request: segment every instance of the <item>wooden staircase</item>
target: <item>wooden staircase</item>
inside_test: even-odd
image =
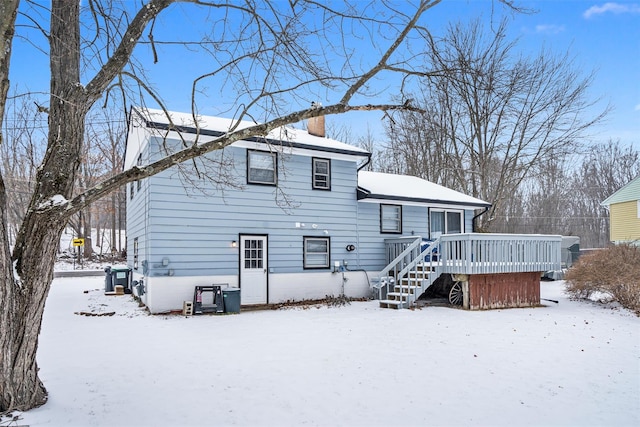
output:
[[[440,262],[432,260],[434,251],[438,247],[439,241],[433,241],[421,248],[422,240],[417,238],[412,243],[407,245],[405,250],[401,253],[386,267],[381,272],[375,286],[379,291],[379,303],[381,308],[409,308],[426,289],[440,276]]]

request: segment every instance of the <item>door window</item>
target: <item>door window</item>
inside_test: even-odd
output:
[[[263,268],[263,240],[259,239],[257,240],[249,239],[245,239],[244,244],[244,249],[245,253],[244,260],[244,269],[258,269]]]

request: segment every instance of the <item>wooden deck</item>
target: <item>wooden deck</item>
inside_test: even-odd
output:
[[[445,235],[434,241],[424,241],[420,236],[414,236],[389,239],[385,241],[388,264],[380,273],[378,280],[379,295],[388,295],[386,299],[380,301],[382,307],[406,308],[413,304],[419,295],[442,274],[450,274],[459,277],[453,280],[468,282],[471,286],[465,286],[465,308],[487,308],[531,306],[539,304],[539,274],[546,271],[559,269],[561,265],[561,236],[551,235],[495,234],[465,233]],[[524,278],[527,286],[519,284]],[[470,281],[470,276],[480,276]],[[474,299],[474,295],[479,295],[478,300]],[[498,290],[496,283],[501,284]]]

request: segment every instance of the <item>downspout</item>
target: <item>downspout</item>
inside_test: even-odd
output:
[[[357,172],[358,172],[367,166],[371,163],[372,154],[370,153],[368,153],[367,161],[364,164],[357,168]]]
[[[482,211],[476,215],[472,218],[472,232],[476,232],[476,219],[487,212],[491,206],[486,206],[483,211]]]

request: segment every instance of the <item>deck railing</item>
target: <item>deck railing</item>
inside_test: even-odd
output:
[[[440,240],[440,257],[443,272],[454,274],[480,274],[545,271],[561,269],[561,245],[562,237],[554,235],[466,233],[460,234],[441,235]]]

